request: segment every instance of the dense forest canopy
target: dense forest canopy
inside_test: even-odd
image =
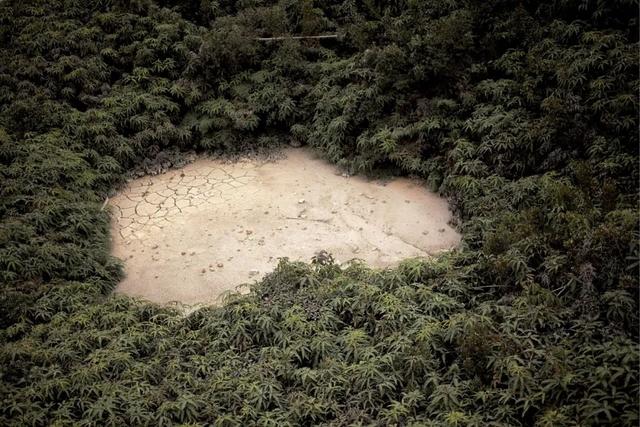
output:
[[[3,0],[0,11],[0,425],[316,425],[540,426],[639,425],[639,279],[638,2],[634,0],[398,0],[394,1],[194,0]],[[429,260],[406,260],[397,268],[377,272],[358,262],[340,266],[323,257],[308,264],[285,260],[246,296],[231,296],[224,306],[201,309],[187,316],[178,311],[110,294],[122,274],[122,264],[108,254],[109,213],[101,204],[136,167],[188,151],[236,153],[274,148],[291,140],[309,145],[351,173],[368,174],[383,170],[420,177],[450,200],[465,240],[460,249]],[[259,37],[337,34],[337,38],[264,41]]]

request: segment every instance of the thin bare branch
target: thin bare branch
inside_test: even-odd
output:
[[[290,36],[268,37],[260,37],[254,39],[260,41],[272,41],[287,40],[310,39],[333,39],[338,38],[338,34],[326,34],[328,35],[305,36]]]

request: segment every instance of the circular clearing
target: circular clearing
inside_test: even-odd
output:
[[[449,225],[450,215],[446,201],[426,189],[420,181],[399,178],[384,182],[344,176],[336,168],[304,149],[289,149],[282,160],[268,163],[245,160],[233,163],[202,158],[183,168],[157,176],[141,178],[130,182],[110,203],[113,215],[112,230],[114,255],[124,260],[126,276],[115,291],[160,303],[177,302],[188,304],[214,303],[221,294],[241,284],[257,280],[276,266],[279,257],[307,261],[322,249],[330,252],[339,263],[358,257],[374,267],[388,267],[407,257],[428,256],[438,251],[455,247],[461,236]]]

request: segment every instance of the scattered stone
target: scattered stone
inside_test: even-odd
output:
[[[441,233],[445,232],[445,229],[443,228],[439,229],[438,231]]]
[[[224,264],[220,262],[218,264],[217,262],[217,267],[219,268],[223,268],[224,266]]]
[[[305,203],[305,199],[301,199],[297,202],[300,204],[304,204]]]
[[[250,235],[254,232],[251,230],[246,230],[246,234],[249,235]]]
[[[187,252],[183,251],[181,253],[182,256],[186,255],[186,253]]]
[[[193,250],[190,254],[190,256],[192,256],[196,254],[195,250],[194,252]]]
[[[157,245],[153,245],[152,248],[153,249],[158,249],[159,246],[156,244]]]
[[[206,273],[206,269],[204,267],[201,271],[202,274],[205,274]]]
[[[251,277],[255,276],[255,275],[259,274],[259,270],[252,269],[254,270],[250,270],[249,275]]]
[[[289,145],[294,148],[298,148],[302,146],[301,142],[294,138],[290,138],[292,139],[289,139]]]

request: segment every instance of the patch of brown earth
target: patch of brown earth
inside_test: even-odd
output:
[[[115,291],[160,303],[179,302],[186,304],[213,304],[221,294],[241,284],[257,280],[276,266],[279,257],[308,261],[320,250],[328,250],[340,263],[357,257],[376,267],[390,266],[407,257],[427,256],[441,250],[455,247],[460,242],[460,235],[449,225],[450,215],[446,201],[425,188],[422,182],[401,178],[383,182],[343,176],[332,166],[305,149],[289,149],[284,159],[268,163],[247,160],[231,163],[203,158],[180,169],[156,176],[136,179],[110,201],[113,216],[112,229],[114,255],[124,260],[126,276]]]

